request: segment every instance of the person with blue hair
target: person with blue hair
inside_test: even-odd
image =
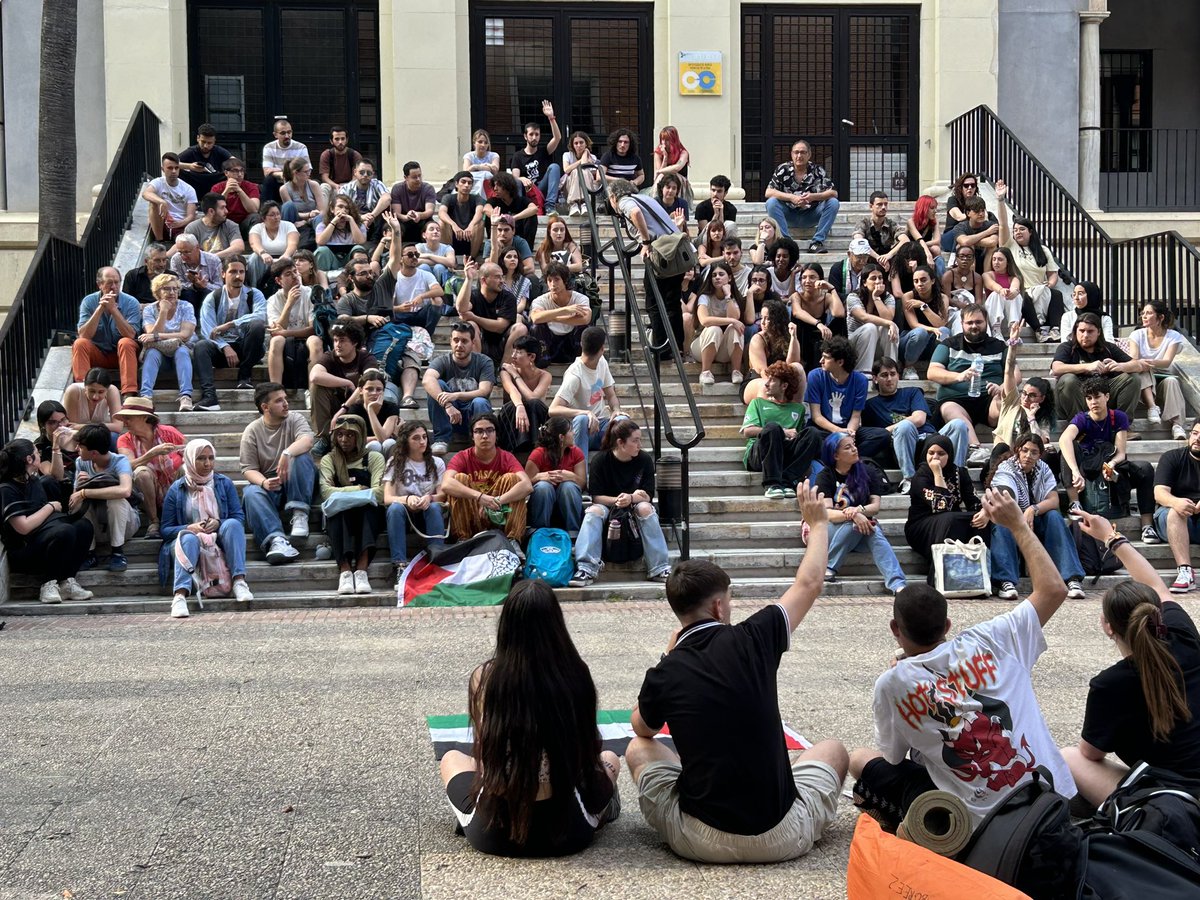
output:
[[[854,437],[848,433],[840,432],[826,436],[822,445],[821,460],[824,467],[816,477],[816,487],[823,495],[829,518],[829,552],[825,578],[826,582],[834,582],[845,554],[859,550],[869,551],[888,589],[893,595],[905,587],[907,582],[898,560],[877,519],[881,504],[881,486],[872,471],[861,461]]]

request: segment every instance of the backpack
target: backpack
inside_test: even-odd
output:
[[[1200,893],[1200,866],[1194,858],[1158,835],[1141,831],[1091,834],[1086,840],[1085,855],[1078,872],[1081,882],[1076,892],[1067,896],[1080,900],[1194,900]]]
[[[1077,522],[1071,521],[1069,526],[1077,551],[1081,565],[1085,574],[1094,578],[1093,583],[1101,576],[1115,573],[1121,569],[1121,562],[1114,554],[1110,553],[1104,548],[1103,544],[1084,532]]]
[[[205,534],[198,536],[200,540],[200,552],[197,563],[193,565],[183,550],[181,541],[175,540],[174,551],[175,562],[191,575],[196,585],[198,596],[202,602],[204,598],[227,597],[233,592],[232,576],[220,547],[217,543],[215,535]]]
[[[572,544],[568,533],[564,529],[543,527],[535,530],[529,539],[526,550],[526,561],[522,576],[527,579],[539,579],[552,587],[566,587],[573,572]]]
[[[1054,792],[1050,777],[1035,769],[1031,781],[1010,792],[1003,802],[993,809],[977,828],[969,844],[958,857],[959,861],[1021,890],[1035,900],[1075,896],[1084,838],[1082,830],[1071,822],[1068,800]]]
[[[1125,517],[1128,513],[1128,503],[1130,488],[1129,481],[1119,474],[1116,481],[1111,482],[1101,477],[1089,477],[1085,475],[1085,484],[1080,496],[1080,501],[1085,510],[1095,515],[1102,516],[1111,520]]]
[[[632,507],[621,509],[614,509],[604,527],[605,531],[601,557],[606,561],[617,563],[634,561],[641,558],[644,553],[639,526]]]
[[[411,326],[392,322],[384,325],[375,332],[370,344],[370,351],[390,379],[398,383],[404,355],[413,332]]]
[[[574,276],[573,283],[574,290],[585,295],[588,299],[591,312],[591,320],[590,324],[594,325],[598,323],[602,315],[602,304],[599,285],[596,279],[591,275],[585,272],[580,272]]]
[[[874,488],[878,488],[880,496],[894,494],[897,490],[897,486],[893,484],[880,464],[870,457],[862,457],[861,462],[868,469],[870,481]]]
[[[1195,859],[1200,859],[1200,780],[1188,778],[1167,770],[1140,763],[1125,778],[1120,785],[1102,804],[1093,821],[1115,832],[1147,832],[1162,837]]]
[[[326,291],[321,285],[314,285],[311,290],[312,320],[315,335],[321,339],[323,347],[327,351],[332,350],[332,339],[329,330],[339,317],[335,306],[331,301],[331,293]]]

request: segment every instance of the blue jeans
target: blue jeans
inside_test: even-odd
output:
[[[407,562],[407,530],[409,517],[425,533],[431,535],[444,535],[446,531],[442,504],[433,501],[427,510],[406,510],[402,503],[392,503],[386,509],[386,527],[392,564],[402,565]],[[428,539],[427,546],[439,546],[445,543],[444,538]]]
[[[226,519],[221,522],[217,535],[217,543],[221,549],[226,563],[233,577],[246,576],[246,538],[243,523],[236,519]],[[182,530],[176,538],[185,555],[194,567],[198,562],[200,554],[200,537],[190,532]],[[190,592],[193,585],[193,576],[175,559],[174,564],[174,592]]]
[[[557,510],[563,528],[569,532],[579,532],[583,515],[582,491],[575,482],[566,482],[556,485],[546,482],[538,482],[534,484],[528,507],[528,522],[530,527],[552,527],[553,513]]]
[[[612,508],[599,515],[589,512],[584,516],[575,545],[576,569],[594,578],[601,568],[602,545],[608,517]],[[638,516],[638,525],[641,533],[647,576],[652,577],[670,570],[668,547],[656,511],[645,518]]]
[[[869,551],[879,572],[883,576],[888,589],[894,591],[906,586],[907,581],[893,550],[881,527],[877,526],[870,535],[863,535],[856,531],[851,522],[830,524],[827,568],[834,573],[838,571],[844,558],[847,553],[862,550]]]
[[[440,285],[444,286],[451,273],[449,269],[444,265],[439,263],[431,266],[427,263],[421,263],[418,268],[434,275]]]
[[[298,510],[307,513],[311,507],[316,470],[311,454],[304,454],[291,459],[288,478],[281,491],[269,491],[258,485],[248,485],[243,492],[243,504],[247,520],[260,548],[265,549],[274,538],[285,536],[279,509],[290,513]]]
[[[1168,515],[1170,511],[1168,507],[1159,506],[1155,511],[1153,519],[1157,533],[1163,542],[1168,541]],[[1191,516],[1186,519],[1188,530],[1189,544],[1200,544],[1200,516]]]
[[[152,347],[146,351],[142,364],[142,375],[140,396],[150,398],[153,394],[153,390],[160,368],[164,363],[175,371],[179,385],[179,396],[193,396],[193,373],[191,347],[180,346],[173,356],[167,356]]]
[[[892,432],[892,444],[902,478],[911,479],[915,473],[916,464],[913,456],[920,436],[916,427],[910,421],[901,421]],[[943,426],[938,433],[951,439],[954,451],[954,463],[958,466],[965,465],[968,449],[968,426],[962,419],[955,419]]]
[[[546,172],[538,182],[537,186],[545,198],[545,214],[549,215],[557,203],[562,173],[561,167],[556,163],[550,163]]]
[[[294,224],[298,222],[298,211],[296,205],[293,201],[287,201],[282,203],[281,208],[281,218]],[[312,233],[314,237],[322,222],[322,218],[319,213],[316,217],[311,220]]]
[[[594,435],[590,434],[588,428],[588,415],[578,415],[572,418],[572,428],[575,444],[584,455],[585,463],[585,476],[588,471],[588,461],[589,453],[599,449],[611,420],[607,418],[600,418],[600,428]]]
[[[426,402],[433,430],[433,442],[449,443],[455,430],[466,432],[472,419],[478,414],[491,411],[491,405],[488,399],[480,397],[469,400],[454,400],[453,404],[462,414],[462,422],[458,425],[453,425],[444,409],[436,401],[436,397],[429,397]],[[450,389],[445,382],[439,379],[438,384],[442,392]]]
[[[901,336],[899,350],[903,364],[907,366],[911,366],[920,359],[930,344],[934,339],[934,335],[922,328],[914,328]],[[950,329],[942,326],[939,330],[941,340],[945,342],[950,336]]]
[[[1075,544],[1064,518],[1059,511],[1053,510],[1034,518],[1033,532],[1044,546],[1062,575],[1064,581],[1082,580],[1084,575]],[[993,523],[990,551],[991,579],[996,582],[1017,582],[1019,577],[1019,557],[1016,539],[1007,528]]]
[[[767,215],[774,219],[779,226],[781,235],[786,236],[793,227],[817,226],[812,240],[822,242],[826,240],[836,218],[840,206],[838,198],[831,198],[820,202],[804,210],[798,209],[775,197],[767,198],[765,205]]]

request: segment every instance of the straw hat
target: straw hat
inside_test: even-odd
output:
[[[155,413],[152,399],[139,396],[132,396],[125,400],[120,410],[113,414],[113,418],[135,416],[144,416],[151,420],[151,424],[158,424],[158,418]]]

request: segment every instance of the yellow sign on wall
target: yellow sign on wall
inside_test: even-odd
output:
[[[679,51],[679,94],[684,95],[717,96],[722,95],[722,55],[720,51]]]

